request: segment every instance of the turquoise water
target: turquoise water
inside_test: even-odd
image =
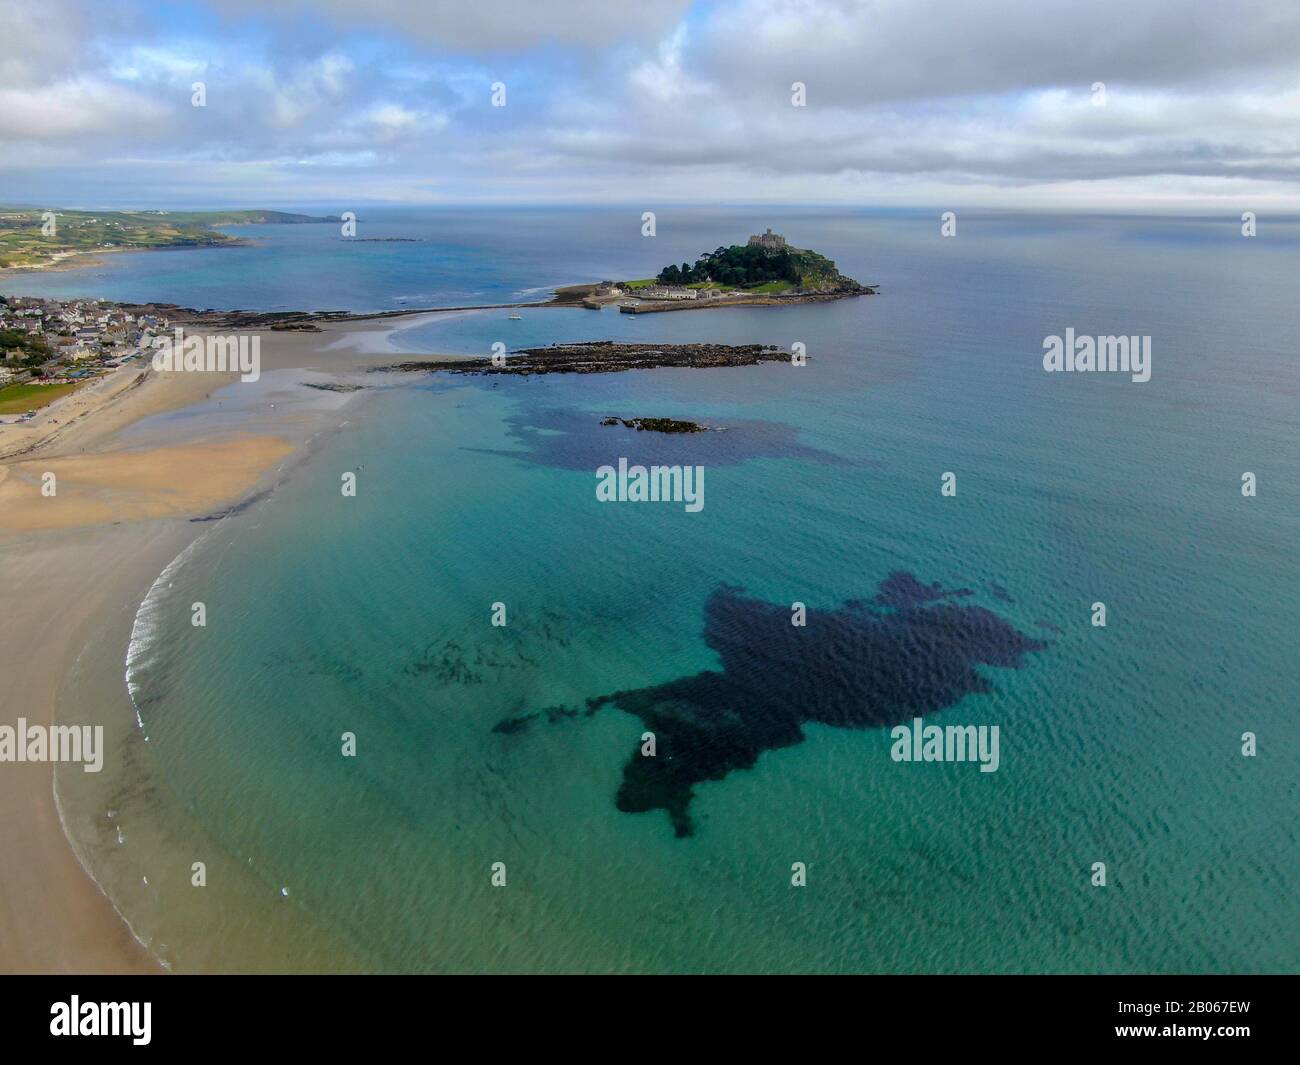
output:
[[[1296,821],[1300,491],[1295,280],[1300,226],[1282,221],[1251,242],[1229,221],[971,216],[950,241],[921,215],[806,212],[760,216],[701,211],[661,220],[654,266],[770,224],[883,293],[826,305],[647,316],[575,311],[485,312],[435,321],[400,334],[411,350],[483,352],[491,345],[625,337],[807,345],[809,365],[522,379],[422,379],[369,395],[271,498],[219,527],[151,595],[129,669],[162,801],[184,807],[212,842],[369,968],[387,971],[1296,971],[1300,935]],[[384,266],[320,267],[308,288],[332,306],[381,307],[390,295],[501,297],[537,284],[652,273],[635,227],[612,212],[483,212],[450,225],[480,281],[424,244],[383,244]],[[108,266],[102,294],[216,306],[304,305],[295,258],[323,229],[266,227],[265,247],[121,258]],[[1000,726],[1001,767],[894,762],[888,726],[920,713],[928,722]],[[1151,335],[1153,379],[1042,372],[1042,339],[1065,331]],[[620,457],[705,467],[705,507],[597,502],[595,469]],[[671,439],[598,425],[603,415],[687,417],[726,430]],[[275,263],[282,232],[287,256],[254,301],[225,261],[247,254]],[[230,272],[209,282],[146,272],[169,256],[191,256]],[[637,748],[651,724],[661,745],[651,769]],[[193,601],[207,603],[207,628],[188,625]],[[810,610],[805,630],[787,624],[794,601]],[[1242,472],[1258,475],[1258,497],[1242,498]],[[1258,757],[1241,756],[1244,731],[1258,735]],[[1107,603],[1107,627],[1090,624],[1093,602]],[[357,735],[356,757],[340,756],[342,733]],[[790,885],[794,862],[807,864],[807,887]],[[345,471],[357,474],[356,498],[339,493]],[[957,474],[957,496],[939,493],[946,471]],[[78,271],[38,280],[75,288]],[[198,949],[170,943],[178,968]],[[1089,884],[1100,860],[1109,884]]]

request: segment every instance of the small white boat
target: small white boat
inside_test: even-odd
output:
[[[522,316],[515,314],[509,316],[509,320],[522,320]]]

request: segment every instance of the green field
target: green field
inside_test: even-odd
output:
[[[21,414],[44,406],[76,389],[77,385],[73,383],[66,383],[45,385],[26,383],[5,386],[0,388],[0,415]]]
[[[183,212],[141,211],[55,211],[55,231],[47,236],[42,231],[44,212],[32,208],[0,207],[0,267],[46,265],[56,253],[229,245],[242,243],[239,239],[215,230],[212,226],[260,223],[283,224],[332,221],[325,216],[311,216],[265,211]]]

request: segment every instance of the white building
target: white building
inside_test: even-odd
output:
[[[654,285],[639,290],[636,294],[642,298],[651,299],[674,300],[692,300],[698,298],[698,290],[679,286],[668,286]]]

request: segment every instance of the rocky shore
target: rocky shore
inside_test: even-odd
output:
[[[766,294],[744,293],[729,294],[712,299],[671,301],[667,300],[645,300],[635,303],[621,303],[618,308],[621,313],[632,314],[644,314],[744,306],[779,306],[825,302],[858,296],[877,294],[874,287],[863,286],[857,289],[829,292],[790,294]]]
[[[426,314],[484,310],[561,308],[598,310],[607,305],[617,304],[621,312],[637,314],[682,310],[748,306],[778,306],[832,301],[856,296],[877,294],[877,286],[862,286],[852,289],[794,294],[728,293],[717,298],[694,301],[642,300],[621,291],[614,295],[597,295],[597,285],[580,285],[557,288],[551,300],[462,306],[414,307],[383,311],[353,312],[332,310],[263,312],[246,310],[221,310],[188,308],[169,303],[116,303],[110,304],[134,314],[152,314],[165,316],[175,324],[202,328],[314,332],[321,324],[405,317]]]
[[[621,426],[639,431],[646,431],[670,434],[707,432],[709,427],[694,422],[667,418],[634,418],[628,419],[611,416],[601,420],[600,426]]]
[[[398,371],[444,372],[458,374],[491,374],[526,375],[556,373],[604,373],[665,367],[690,368],[712,368],[753,365],[763,362],[785,362],[791,356],[774,345],[760,345],[617,343],[609,340],[522,349],[513,353],[499,366],[489,357],[412,360],[381,368]]]

